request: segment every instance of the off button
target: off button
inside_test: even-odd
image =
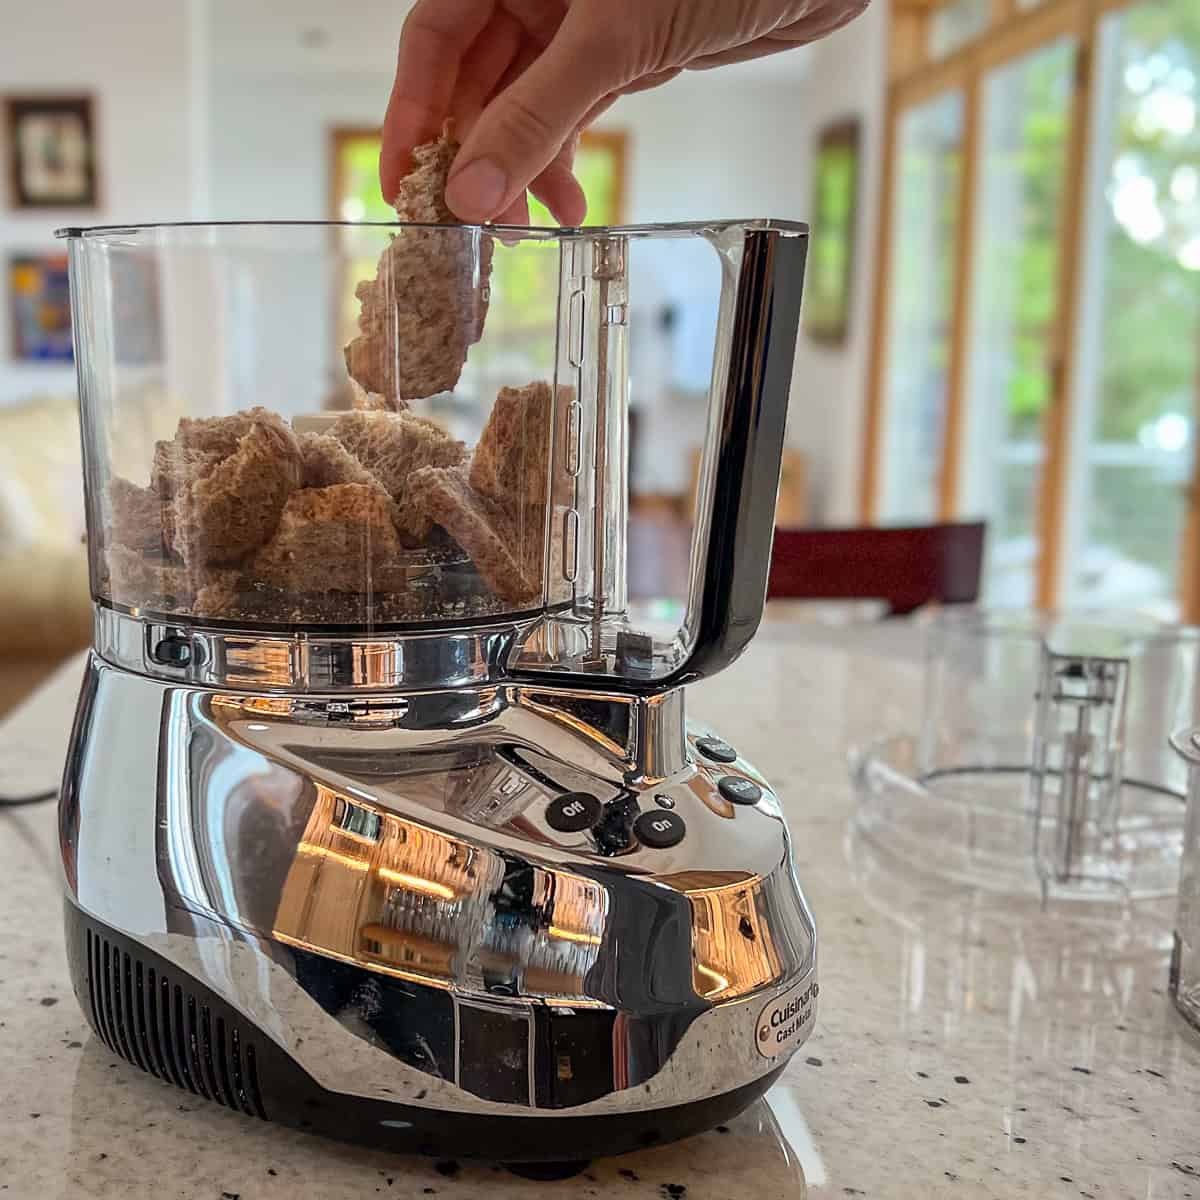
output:
[[[639,841],[646,846],[657,849],[673,847],[683,840],[687,829],[682,818],[674,812],[666,811],[652,811],[643,813],[634,822],[634,831]]]
[[[568,792],[558,797],[547,806],[546,819],[549,826],[558,832],[571,833],[578,832],[591,828],[601,816],[602,806],[597,796],[584,792]]]

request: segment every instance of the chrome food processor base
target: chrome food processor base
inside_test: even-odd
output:
[[[793,875],[786,824],[765,781],[727,745],[685,724],[682,689],[649,696],[493,681],[492,630],[461,634],[460,676],[451,687],[421,688],[422,661],[445,681],[447,636],[355,642],[168,629],[102,609],[74,729],[60,806],[68,955],[76,994],[93,1029],[109,1050],[159,1078],[248,1115],[387,1149],[522,1163],[576,1161],[687,1136],[731,1118],[767,1089],[811,1029],[816,1012],[815,927]]]

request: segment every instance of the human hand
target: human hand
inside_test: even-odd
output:
[[[583,222],[587,202],[571,168],[579,133],[622,95],[658,86],[686,69],[707,69],[787,50],[830,34],[864,10],[869,0],[419,0],[408,16],[401,36],[396,77],[384,121],[380,171],[383,194],[391,200],[409,166],[412,147],[435,138],[449,118],[462,145],[447,182],[446,203],[464,221],[528,224],[527,187],[566,226]]]

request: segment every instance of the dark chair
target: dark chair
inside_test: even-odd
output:
[[[906,614],[928,603],[973,603],[979,595],[986,524],[981,522],[908,527],[864,527],[844,529],[776,529],[767,598],[812,599],[877,599],[886,602],[892,615]]]

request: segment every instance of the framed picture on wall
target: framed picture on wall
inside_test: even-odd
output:
[[[858,120],[851,118],[828,126],[820,133],[815,160],[815,189],[807,283],[803,324],[810,339],[833,345],[842,345],[848,333],[851,284],[855,250],[860,128]]]
[[[42,96],[38,97],[9,97],[6,102],[6,127],[12,202],[14,208],[94,208],[97,204],[96,162],[92,100],[86,96]]]
[[[67,264],[67,256],[62,254],[19,254],[11,257],[8,264],[8,284],[12,338],[12,358],[19,362],[69,363],[73,360]]]

